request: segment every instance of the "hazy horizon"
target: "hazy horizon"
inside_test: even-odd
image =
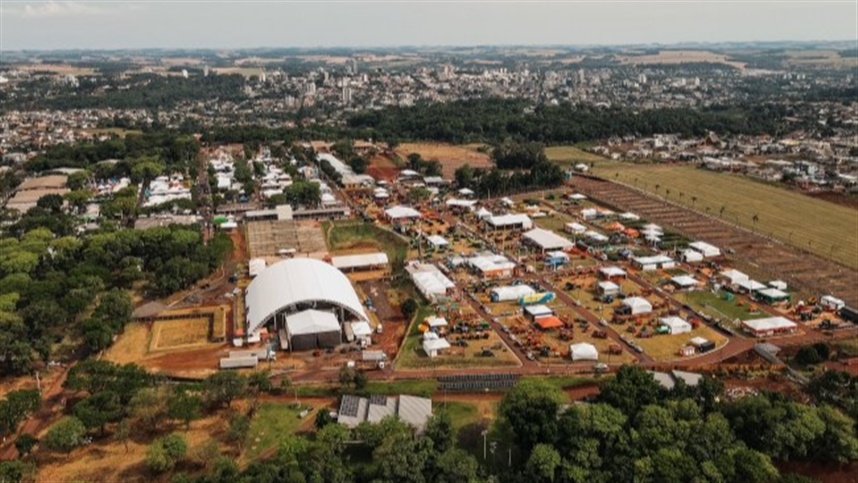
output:
[[[111,0],[83,1],[4,0],[0,10],[0,51],[32,50],[243,49],[287,48],[320,49],[342,48],[357,49],[408,47],[431,48],[489,46],[569,47],[643,45],[668,45],[690,43],[797,42],[833,42],[858,40],[858,3],[838,0],[718,2],[704,0],[674,1],[631,0],[608,2],[577,1],[561,2],[397,2],[348,0],[319,2],[252,0],[243,2],[182,0],[175,2],[156,0],[131,2]]]

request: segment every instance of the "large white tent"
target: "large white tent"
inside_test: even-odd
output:
[[[246,288],[246,303],[247,333],[252,333],[272,319],[279,313],[294,312],[302,308],[313,308],[317,305],[327,305],[337,308],[340,313],[340,319],[349,318],[360,320],[368,320],[366,314],[358,296],[347,277],[338,269],[320,260],[305,258],[298,258],[281,261],[270,266],[259,274]]]
[[[492,288],[490,292],[490,297],[493,302],[500,302],[514,300],[518,300],[522,297],[536,293],[534,289],[531,286],[524,284],[513,286],[501,286]]]
[[[598,351],[594,345],[587,343],[579,343],[570,345],[569,350],[570,357],[574,361],[584,360],[597,361],[598,359]]]

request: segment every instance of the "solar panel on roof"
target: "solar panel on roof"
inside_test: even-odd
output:
[[[359,407],[360,399],[357,397],[349,395],[345,395],[342,399],[340,409],[340,414],[349,417],[357,417]]]
[[[387,396],[383,395],[371,395],[369,399],[369,404],[371,405],[375,405],[386,406],[388,401],[388,400]]]

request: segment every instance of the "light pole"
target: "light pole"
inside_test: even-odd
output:
[[[487,438],[488,430],[484,430],[480,433],[483,437],[484,441],[484,452],[483,450],[484,456],[484,460],[488,459],[487,458]]]

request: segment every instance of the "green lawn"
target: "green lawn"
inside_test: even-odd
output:
[[[407,256],[408,246],[407,241],[394,233],[372,224],[349,221],[341,222],[334,222],[326,221],[322,226],[329,250],[347,249],[359,244],[368,243],[375,245],[378,249],[383,251],[388,255],[391,265],[395,267],[401,264]]]
[[[482,418],[476,405],[469,403],[456,401],[444,403],[436,401],[435,403],[437,412],[444,412],[448,414],[452,421],[454,428],[458,430],[468,425],[480,422]]]
[[[533,380],[538,380],[549,384],[561,390],[568,388],[572,388],[592,383],[594,381],[589,378],[578,377],[574,376],[527,376],[520,378],[520,381]]]
[[[315,417],[315,411],[313,407],[304,420],[299,417],[300,410],[296,410],[285,403],[265,402],[254,415],[244,448],[243,458],[249,461],[255,459],[268,450],[277,446],[297,431],[302,422]]]
[[[414,380],[380,381],[370,381],[362,392],[370,394],[396,395],[403,394],[430,397],[437,389],[437,381],[433,379],[422,379],[418,380]]]
[[[716,295],[708,291],[697,291],[676,294],[675,298],[689,305],[700,312],[723,320],[725,316],[731,320],[737,319],[744,320],[748,320],[762,317],[761,313],[751,314],[746,306],[739,307],[736,302],[736,298],[732,301],[725,300],[721,294]]]

